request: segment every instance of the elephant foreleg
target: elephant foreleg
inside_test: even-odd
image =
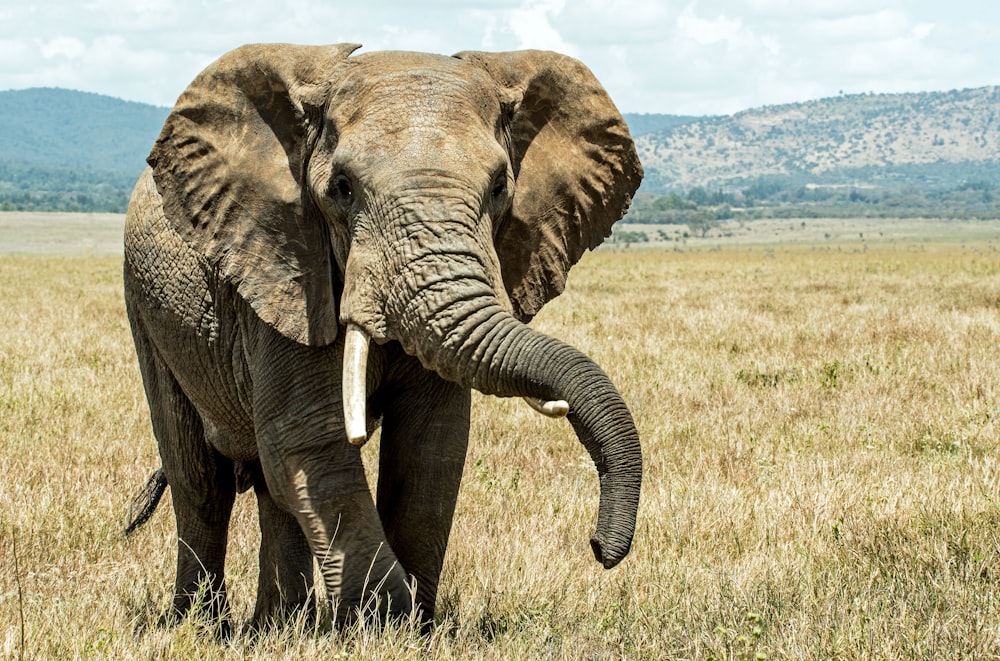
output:
[[[417,580],[416,598],[425,626],[433,622],[438,583],[450,532],[467,451],[470,415],[470,392],[425,370],[414,361],[406,367],[408,375],[399,375],[383,417],[377,497],[377,506],[389,543],[406,571]]]
[[[277,506],[295,517],[319,566],[326,591],[334,604],[337,623],[347,625],[357,620],[378,620],[410,616],[413,603],[406,575],[386,540],[366,479],[360,448],[347,442],[341,418],[343,409],[338,378],[341,359],[339,347],[319,349],[290,344],[267,326],[262,331],[255,349],[274,359],[253,366],[254,394],[253,407],[260,464],[270,492]]]

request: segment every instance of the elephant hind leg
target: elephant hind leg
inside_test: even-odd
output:
[[[208,616],[221,622],[223,632],[228,631],[224,569],[229,522],[236,491],[233,463],[206,444],[203,420],[140,326],[133,332],[150,411],[153,430],[170,490],[177,528],[177,565],[172,612],[165,618],[168,622],[180,620],[198,602]]]
[[[253,628],[260,630],[305,610],[310,617],[314,614],[310,612],[313,602],[313,556],[304,533],[295,517],[282,509],[274,502],[261,477],[255,486],[261,535],[257,597],[252,622]]]

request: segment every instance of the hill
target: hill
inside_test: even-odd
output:
[[[144,159],[154,141],[169,110],[162,108],[91,93],[52,88],[36,88],[0,92],[0,209],[79,211],[123,211],[133,184],[144,166]]]
[[[154,141],[169,110],[101,95],[55,88],[35,88],[31,89],[0,92],[0,154],[3,161],[39,167],[81,167],[109,171],[127,170],[139,173],[144,166],[144,159]]]
[[[893,205],[906,204],[917,212],[952,208],[954,200],[976,202],[965,211],[965,216],[1000,215],[996,192],[1000,186],[1000,87],[906,94],[861,94],[751,109],[730,116],[696,117],[660,114],[625,114],[647,174],[631,218],[632,222],[669,222],[690,216],[691,208],[709,205],[739,208],[764,200],[782,204],[804,199],[819,202],[808,213],[829,215],[838,204],[845,213],[872,211],[876,203],[884,207],[879,213],[893,213]],[[0,93],[0,210],[77,211],[124,211],[133,184],[169,109],[66,89],[38,88]],[[928,199],[898,199],[902,192],[957,191],[956,195]],[[652,200],[668,193],[683,193],[688,199]],[[710,213],[724,217],[730,212],[722,208]]]
[[[631,113],[622,113],[633,138],[690,123],[702,119],[701,117],[663,114]]]
[[[730,116],[705,118],[636,137],[637,146],[647,174],[644,191],[662,193],[695,187],[735,189],[764,181],[819,185],[884,184],[953,187],[975,179],[997,180],[1000,164],[1000,86],[945,92],[847,95],[807,102],[751,109]]]
[[[35,88],[0,92],[0,210],[75,211],[124,211],[133,184],[144,166],[144,160],[170,109],[131,102],[97,94],[54,88]],[[625,114],[632,134],[638,136],[671,128],[700,119],[696,117],[659,114]]]

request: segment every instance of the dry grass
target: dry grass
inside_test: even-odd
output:
[[[737,247],[708,252],[602,252],[588,256],[570,278],[570,290],[542,313],[536,325],[588,351],[606,368],[634,409],[647,461],[634,553],[609,573],[592,561],[587,542],[595,516],[597,486],[593,468],[565,422],[543,420],[517,401],[476,398],[473,440],[439,599],[440,626],[425,640],[406,628],[329,635],[298,624],[254,643],[242,637],[219,644],[193,620],[169,631],[155,625],[170,596],[175,540],[168,502],[133,540],[120,535],[126,503],[157,462],[121,299],[119,259],[0,258],[0,656],[18,658],[23,617],[26,658],[566,658],[984,658],[1000,656],[1000,468],[997,449],[1000,400],[1000,257],[988,243],[899,243],[827,248]],[[233,523],[229,577],[236,619],[245,621],[253,605],[257,534],[252,496],[242,496]]]
[[[0,212],[0,254],[6,255],[43,256],[59,255],[70,256],[109,256],[122,254],[123,242],[124,214],[97,213]]]

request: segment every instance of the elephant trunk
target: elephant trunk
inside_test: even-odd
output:
[[[526,326],[501,306],[489,283],[484,278],[468,277],[454,281],[430,294],[425,290],[401,296],[397,314],[387,316],[388,336],[399,340],[407,352],[418,357],[424,366],[445,378],[489,395],[534,398],[541,401],[566,400],[570,423],[593,460],[599,474],[601,494],[596,529],[590,541],[595,557],[606,569],[616,566],[630,550],[636,519],[642,472],[642,458],[637,430],[629,410],[613,384],[597,364],[576,349]],[[349,326],[348,347],[368,344],[361,328]],[[345,367],[345,384],[352,378],[363,389],[364,369]],[[345,392],[345,407],[353,396]],[[354,434],[363,436],[364,430],[359,428]],[[348,378],[348,368],[357,376]]]
[[[436,364],[440,373],[485,394],[528,397],[543,400],[565,400],[569,406],[568,417],[578,437],[592,458],[600,477],[600,500],[596,529],[590,541],[596,559],[607,569],[616,566],[629,551],[634,531],[641,482],[642,460],[638,434],[632,417],[620,394],[600,367],[577,349],[528,327],[493,303],[470,315],[452,333],[466,340],[435,345],[428,342],[417,354],[454,347],[450,355],[429,357],[424,362]]]

